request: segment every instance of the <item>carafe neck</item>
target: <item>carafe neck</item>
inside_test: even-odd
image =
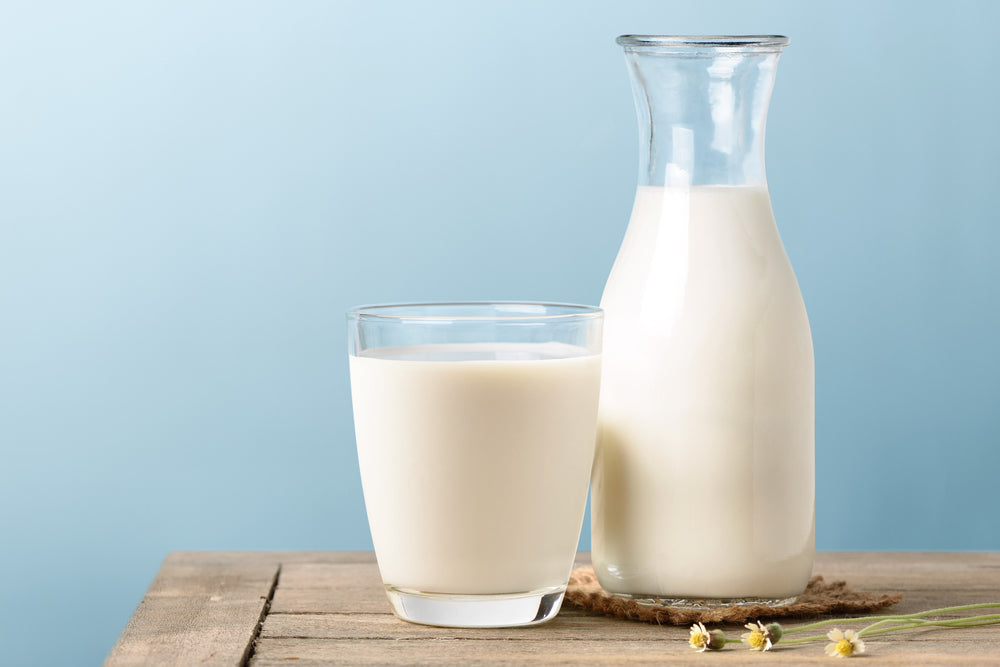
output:
[[[624,50],[631,78],[639,124],[640,142],[639,185],[686,187],[698,185],[742,185],[766,187],[764,156],[765,122],[778,59],[788,39],[779,36],[705,37],[625,36],[617,38]]]

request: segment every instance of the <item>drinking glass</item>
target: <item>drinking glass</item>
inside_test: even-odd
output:
[[[395,615],[410,622],[455,627],[498,627],[536,624],[551,619],[559,610],[575,556],[593,461],[600,383],[602,311],[597,307],[563,304],[498,302],[413,304],[358,307],[348,312],[351,387],[359,463],[368,518],[382,580]]]

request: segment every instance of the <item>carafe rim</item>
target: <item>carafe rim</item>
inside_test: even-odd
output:
[[[616,39],[617,44],[627,49],[670,50],[678,50],[687,52],[700,49],[725,50],[780,51],[791,42],[785,35],[655,35],[623,34]]]

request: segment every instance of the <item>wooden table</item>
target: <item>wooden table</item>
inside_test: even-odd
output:
[[[288,553],[178,552],[169,556],[107,659],[107,666],[147,664],[206,665],[414,664],[419,665],[557,665],[672,664],[691,665],[767,663],[838,664],[822,652],[825,643],[780,647],[762,656],[734,644],[721,652],[697,654],[687,646],[687,628],[658,626],[593,616],[566,607],[551,623],[527,628],[488,630],[434,628],[401,622],[390,613],[372,553]],[[845,579],[856,589],[903,592],[905,600],[891,610],[895,614],[945,606],[1000,601],[1000,553],[818,553],[815,571],[830,580]],[[975,628],[910,631],[870,639],[862,665],[958,664],[963,665],[1000,665],[1000,625]],[[729,635],[739,636],[741,628],[726,628]],[[580,554],[579,562],[589,562],[589,554]]]

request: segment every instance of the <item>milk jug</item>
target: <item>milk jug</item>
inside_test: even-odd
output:
[[[810,328],[800,290],[775,225],[765,174],[764,151],[765,121],[779,55],[789,40],[780,36],[675,37],[626,35],[619,38],[630,72],[639,123],[640,147],[639,180],[630,221],[601,300],[605,319],[599,438],[592,483],[592,557],[600,584],[611,593],[670,599],[676,604],[783,603],[802,593],[810,577],[814,553],[814,368]]]

